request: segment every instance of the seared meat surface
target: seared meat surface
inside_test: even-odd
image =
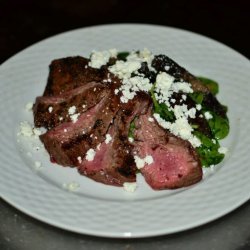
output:
[[[141,115],[136,122],[135,143],[135,151],[140,158],[143,158],[148,155],[152,156],[154,160],[153,163],[142,168],[141,171],[147,183],[154,189],[171,189],[188,186],[201,180],[202,176],[201,164],[197,155],[190,143],[174,136],[159,126],[153,118],[153,121],[149,121],[149,118],[152,118],[152,111],[150,108],[147,114]]]
[[[147,183],[155,190],[166,189],[171,189],[189,186],[201,180],[202,172],[200,160],[193,146],[189,142],[175,136],[161,127],[153,116],[152,98],[148,92],[137,90],[137,95],[127,102],[121,101],[121,90],[122,80],[110,72],[107,65],[99,68],[93,68],[89,66],[89,59],[78,56],[53,60],[51,64],[48,80],[43,96],[37,97],[33,109],[35,127],[44,127],[48,130],[40,138],[49,154],[52,162],[65,166],[77,167],[79,173],[99,182],[110,185],[121,186],[126,182],[135,182],[138,169],[135,159],[135,155],[143,159],[149,155],[153,158],[153,162],[144,166],[140,170]],[[135,76],[146,76],[152,85],[155,81],[157,72],[166,72],[176,78],[190,82],[192,88],[209,95],[209,91],[199,80],[166,56],[159,55],[154,58],[151,66],[144,61]],[[211,135],[207,123],[196,117],[196,121],[207,135]],[[133,124],[133,140],[128,140],[131,132],[131,124]],[[181,96],[176,95],[176,102],[181,102]],[[115,63],[114,57],[112,63],[109,60],[109,66]],[[152,65],[156,71],[149,71]],[[193,105],[190,98],[190,105]]]
[[[86,111],[95,105],[107,94],[108,90],[103,84],[96,82],[89,82],[84,85],[74,89],[52,97],[43,96],[37,97],[33,108],[34,116],[34,123],[36,127],[44,127],[50,129],[57,126],[62,123],[71,121],[70,120],[69,110],[72,106],[76,107],[76,113],[82,113]]]
[[[65,92],[73,89],[92,81],[99,82],[103,79],[105,72],[89,67],[88,68],[88,64],[89,60],[79,56],[74,57],[70,57],[59,59],[52,61],[50,66],[50,70],[48,80],[43,96],[50,96],[59,95]]]
[[[79,172],[97,181],[102,182],[108,184],[120,186],[125,182],[136,182],[136,168],[133,155],[133,145],[130,144],[128,140],[128,135],[130,124],[133,120],[146,112],[150,103],[150,99],[148,95],[143,93],[140,93],[132,100],[126,104],[123,104],[113,120],[115,121],[111,124],[107,134],[111,137],[110,142],[104,141],[102,142],[96,151],[96,154],[93,161],[89,161],[85,160],[78,166]]]

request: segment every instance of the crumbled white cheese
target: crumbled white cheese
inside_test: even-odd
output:
[[[42,165],[43,164],[39,161],[35,161],[34,164],[36,170],[37,170],[41,169]]]
[[[195,118],[196,114],[196,109],[194,108],[192,108],[188,110],[187,116],[191,118]]]
[[[53,110],[53,107],[51,105],[48,109],[48,110],[50,114]]]
[[[178,94],[178,92],[189,93],[193,93],[193,89],[191,88],[191,84],[186,82],[174,82],[176,83],[172,84],[172,88],[173,92],[177,92]]]
[[[117,60],[115,64],[109,67],[109,71],[115,75],[122,80],[122,84],[120,88],[115,90],[115,94],[118,94],[119,90],[122,94],[120,98],[122,103],[126,103],[130,100],[133,99],[137,91],[148,91],[153,87],[150,83],[148,78],[144,78],[143,75],[138,73],[138,69],[141,69],[141,62],[147,62],[150,69],[153,70],[151,63],[154,57],[150,51],[145,49],[138,53],[132,52],[127,56],[126,61]],[[131,77],[131,73],[136,73],[138,76]]]
[[[77,159],[80,164],[82,163],[82,159],[81,156],[78,156]]]
[[[71,182],[69,183],[65,183],[63,184],[63,188],[67,189],[69,191],[76,191],[80,186],[80,184],[75,182]]]
[[[196,104],[196,108],[199,112],[200,111],[202,107],[201,104]]]
[[[131,77],[131,74],[141,68],[141,62],[139,61],[133,60],[135,61],[131,60],[129,61],[118,61],[113,65],[109,67],[109,71],[116,75],[117,76],[121,79],[123,79]]]
[[[181,117],[175,120],[175,122],[171,123],[161,118],[159,114],[155,113],[154,116],[154,117],[157,121],[159,124],[159,125],[168,130],[175,135],[185,140],[188,140],[193,146],[194,147],[199,147],[201,144],[200,140],[192,134],[193,129],[186,118],[185,117]]]
[[[25,105],[25,109],[28,111],[31,111],[33,107],[33,103],[31,102],[30,102]]]
[[[68,114],[71,115],[75,114],[76,110],[76,106],[71,106],[68,110]]]
[[[155,120],[151,117],[149,117],[148,120],[149,122],[153,122]]]
[[[76,114],[70,115],[70,117],[73,123],[75,123],[77,121],[80,114],[78,113]]]
[[[33,129],[31,125],[26,121],[22,122],[20,124],[20,133],[19,131],[18,135],[22,135],[27,137],[31,137],[33,134]]]
[[[222,154],[226,154],[228,151],[229,150],[225,147],[220,147],[218,150],[219,153]]]
[[[102,68],[100,67],[108,63],[109,59],[112,57],[116,57],[117,55],[117,50],[115,49],[109,49],[111,50],[99,51],[93,51],[90,57],[90,59],[89,66],[90,66],[94,68]]]
[[[119,89],[122,93],[121,100],[121,102],[126,103],[130,100],[133,99],[136,94],[137,91],[144,91],[148,92],[152,87],[152,86],[149,81],[149,79],[138,76],[134,76],[136,77],[126,78],[123,79],[123,83]]]
[[[154,161],[152,156],[151,155],[147,155],[144,159],[145,163],[149,165],[153,163]]]
[[[131,137],[128,137],[128,141],[131,143],[135,142],[133,141],[135,140]]]
[[[145,165],[149,165],[153,163],[154,161],[153,162],[153,157],[149,155],[145,155],[147,156],[144,158],[140,158],[139,156],[135,155],[134,158],[136,165],[137,168],[140,169],[144,167]]]
[[[162,100],[160,101],[167,101],[171,94],[169,91],[174,81],[174,77],[170,75],[165,72],[162,72],[157,75],[156,80],[155,91],[159,93],[160,93]]]
[[[182,97],[183,100],[185,101],[187,98],[187,96],[183,94]]]
[[[37,128],[33,128],[33,132],[34,136],[39,136],[43,133],[42,132],[41,130]]]
[[[128,192],[133,192],[131,193],[135,192],[135,191],[137,187],[137,183],[135,182],[124,182],[123,185],[124,190]]]
[[[105,141],[105,142],[107,145],[110,141],[111,143],[112,138],[110,134],[106,134]]]
[[[29,122],[25,121],[23,122],[21,122],[19,127],[19,131],[17,135],[21,135],[26,137],[30,137],[35,136],[35,137],[41,135],[42,133],[39,129],[35,128],[33,128]]]
[[[86,157],[85,157],[87,161],[93,161],[94,158],[96,153],[94,149],[90,148],[86,153]]]
[[[207,111],[207,112],[204,113],[205,118],[208,120],[213,118],[214,117],[210,114],[211,113]]]

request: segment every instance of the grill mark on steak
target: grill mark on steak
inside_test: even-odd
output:
[[[94,148],[105,139],[105,135],[112,120],[118,110],[118,96],[112,96],[111,90],[99,103],[92,108],[85,112],[81,115],[76,123],[68,122],[58,126],[41,136],[41,140],[43,141],[46,148],[49,153],[58,164],[65,166],[69,165],[74,166],[78,164],[77,157],[79,156],[84,157],[86,153],[90,148]],[[97,128],[93,128],[97,120],[103,120]],[[110,102],[110,97],[112,97],[113,102]],[[65,128],[70,130],[65,132],[64,130]]]
[[[75,89],[68,91],[63,94],[59,96],[49,97],[37,97],[35,103],[33,107],[34,118],[34,122],[36,127],[44,127],[50,129],[64,122],[68,122],[71,120],[68,111],[71,106],[76,106],[76,113],[81,113],[94,106],[106,95],[108,91],[106,87],[102,84],[97,82],[90,82]],[[52,112],[48,111],[49,107],[52,107]]]
[[[105,142],[101,142],[100,149],[96,149],[96,154],[93,161],[84,160],[78,167],[79,172],[84,175],[88,176],[96,181],[108,184],[120,186],[125,182],[135,182],[136,178],[136,173],[137,169],[135,165],[134,158],[132,154],[133,149],[133,145],[128,142],[128,133],[131,121],[137,116],[146,113],[148,107],[150,102],[150,99],[148,95],[143,93],[139,93],[133,100],[131,100],[127,103],[122,105],[115,117],[114,122],[110,127],[108,131],[112,138],[111,142],[107,144]]]
[[[198,157],[197,153],[188,141],[185,141],[171,134],[159,126],[156,121],[152,122],[148,122],[148,117],[151,117],[151,111],[149,108],[149,112],[145,115],[140,116],[136,122],[135,141],[135,152],[139,157],[143,158],[147,155],[151,155],[155,161],[152,164],[144,166],[141,171],[146,181],[152,188],[157,190],[162,189],[173,189],[191,185],[201,180],[202,174],[201,164]]]

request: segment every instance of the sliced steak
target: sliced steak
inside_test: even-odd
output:
[[[59,95],[65,92],[73,89],[83,85],[88,82],[94,81],[99,82],[103,79],[106,73],[103,71],[98,69],[92,68],[88,66],[89,59],[83,57],[77,56],[75,57],[69,57],[53,60],[50,66],[50,70],[47,84],[43,96],[50,96]]]
[[[183,80],[190,83],[192,87],[192,89],[196,92],[200,92],[209,93],[209,90],[200,80],[190,73],[185,69],[179,65],[174,61],[165,55],[156,55],[152,62],[152,66],[158,71],[156,72],[165,72],[173,76],[178,80],[184,79]]]
[[[72,90],[68,91],[61,95],[52,97],[48,96],[42,97],[44,96],[37,97],[35,103],[33,107],[34,119],[34,123],[36,127],[44,127],[50,129],[64,122],[70,122],[69,108],[75,106],[76,108],[76,113],[80,113],[84,112],[95,105],[106,95],[108,91],[105,85],[97,82],[89,82],[82,86]]]
[[[131,121],[137,116],[147,113],[146,112],[150,102],[149,96],[143,93],[139,93],[134,99],[123,105],[117,114],[115,118],[114,122],[109,129],[108,133],[112,139],[110,142],[106,143],[107,141],[102,142],[100,146],[96,148],[96,153],[93,161],[87,161],[86,159],[80,164],[78,168],[80,173],[89,177],[96,181],[101,182],[107,184],[121,186],[125,182],[136,182],[136,173],[137,169],[135,165],[134,158],[132,153],[133,147],[128,141],[128,133]]]
[[[77,158],[80,157],[84,158],[85,154],[90,148],[94,148],[105,139],[105,135],[112,120],[116,113],[118,109],[118,97],[114,96],[110,93],[110,94],[106,96],[96,105],[90,109],[80,115],[78,120],[75,123],[71,122],[64,123],[50,130],[44,134],[40,137],[46,148],[51,157],[55,162],[64,166],[74,166],[78,164]]]
[[[102,142],[97,149],[93,161],[87,161],[86,159],[79,165],[78,169],[80,173],[96,181],[111,185],[121,186],[125,182],[135,182],[136,178],[136,168],[134,162],[133,156],[131,154],[131,145],[126,141],[122,141],[119,137],[119,133],[116,129],[114,125],[112,125],[107,133],[113,138],[109,143]]]
[[[200,162],[196,152],[189,142],[176,137],[159,126],[155,120],[147,120],[152,117],[150,109],[149,112],[145,115],[140,116],[136,123],[135,140],[135,152],[141,159],[149,155],[153,157],[153,163],[144,166],[141,171],[147,183],[155,190],[166,189],[173,189],[188,186],[194,184],[202,179],[202,171]]]

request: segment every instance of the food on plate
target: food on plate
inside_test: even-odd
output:
[[[198,182],[202,179],[202,167],[209,167],[221,162],[225,154],[225,148],[220,147],[219,140],[225,138],[229,131],[229,124],[227,116],[227,108],[217,100],[218,84],[211,80],[193,75],[165,55],[154,55],[147,49],[129,52],[118,52],[114,49],[98,52],[94,50],[88,59],[80,56],[63,58],[52,61],[47,84],[42,96],[37,97],[33,109],[35,126],[48,129],[40,138],[49,154],[52,162],[65,166],[76,167],[80,173],[96,181],[110,185],[125,186],[128,190],[136,181],[136,175],[139,171],[151,187],[156,190],[182,188]]]

